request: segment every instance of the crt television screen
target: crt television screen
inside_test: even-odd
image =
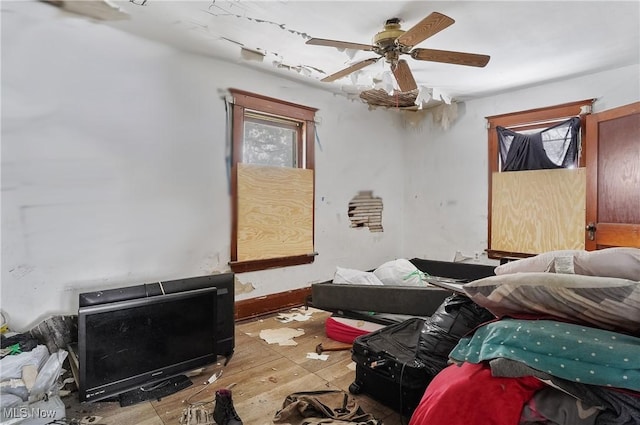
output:
[[[82,396],[86,396],[86,400],[95,400],[113,395],[211,363],[216,360],[216,311],[217,299],[216,288],[211,288],[150,297],[80,308],[79,313],[79,344]]]

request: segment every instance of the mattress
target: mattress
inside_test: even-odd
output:
[[[422,317],[427,317],[434,313],[444,300],[453,293],[453,289],[434,286],[378,286],[354,284],[335,284],[329,281],[312,284],[311,302],[314,308],[335,312],[350,318],[352,311],[354,317],[361,318],[368,313],[391,313]],[[417,268],[428,275],[427,280],[434,284],[440,281],[446,281],[463,283],[494,275],[494,266],[468,263],[458,263],[415,258],[410,260]],[[374,317],[370,315],[373,321]]]

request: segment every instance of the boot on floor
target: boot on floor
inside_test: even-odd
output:
[[[221,389],[216,391],[215,396],[215,405],[213,413],[213,418],[217,425],[243,425],[242,421],[238,415],[233,405],[231,389]]]

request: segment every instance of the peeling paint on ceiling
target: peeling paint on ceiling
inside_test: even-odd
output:
[[[410,29],[430,13],[439,12],[453,19],[453,24],[417,45],[422,48],[489,54],[490,62],[482,68],[419,60],[409,57],[407,61],[418,86],[427,88],[434,98],[427,101],[425,107],[436,105],[446,101],[461,101],[516,89],[640,63],[640,1],[546,1],[536,2],[516,0],[506,2],[484,1],[342,1],[338,2],[293,0],[281,1],[208,0],[184,1],[156,0],[115,1],[86,0],[67,4],[85,4],[87,16],[108,4],[118,8],[118,14],[126,13],[129,19],[105,20],[104,24],[189,51],[270,72],[342,95],[374,89],[389,71],[389,64],[382,60],[330,83],[319,82],[326,76],[351,65],[376,56],[374,52],[341,50],[337,48],[305,44],[310,37],[369,44],[388,18],[398,18],[403,29]]]

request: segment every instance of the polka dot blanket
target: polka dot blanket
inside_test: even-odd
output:
[[[476,363],[497,358],[505,358],[521,362],[533,368],[567,380],[588,384],[629,389],[640,392],[640,338],[601,329],[550,320],[521,320],[505,318],[485,325],[477,329],[472,336],[462,338],[450,354],[450,358],[456,361]]]

